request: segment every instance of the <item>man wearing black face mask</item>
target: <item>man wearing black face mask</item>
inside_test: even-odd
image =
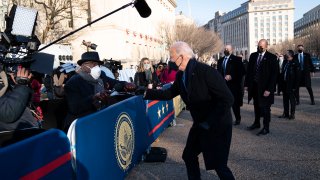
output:
[[[277,57],[273,54],[267,51],[268,43],[266,39],[261,39],[258,44],[257,52],[255,52],[250,55],[247,73],[245,80],[245,89],[248,90],[248,103],[253,98],[254,103],[254,107],[255,119],[253,124],[247,128],[248,130],[252,130],[260,128],[260,117],[263,117],[263,122],[264,128],[256,135],[265,135],[269,133],[269,126],[271,117],[271,106],[274,102],[274,93],[275,85],[277,78],[277,73],[273,73],[279,71],[279,66],[277,62]]]
[[[298,52],[298,54],[295,54],[295,59],[299,61],[300,68],[299,77],[300,77],[299,82],[299,86],[295,92],[296,102],[296,104],[300,104],[299,91],[299,87],[306,87],[310,96],[311,101],[311,105],[315,105],[315,103],[312,89],[311,84],[311,73],[313,76],[314,70],[314,68],[313,63],[312,63],[310,54],[304,52],[304,48],[303,45],[299,45],[297,46]]]
[[[225,80],[228,86],[234,97],[234,103],[232,107],[234,114],[235,118],[235,122],[234,125],[239,125],[241,121],[240,108],[242,106],[243,102],[243,98],[241,88],[242,90],[242,78],[244,75],[244,67],[242,63],[242,59],[232,54],[232,50],[233,50],[231,45],[226,45],[225,48],[224,52],[225,56],[219,59],[217,65],[217,69]]]

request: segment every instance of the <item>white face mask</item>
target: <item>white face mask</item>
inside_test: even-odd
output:
[[[151,67],[150,64],[144,64],[143,66],[145,70],[151,69],[149,68]]]
[[[89,68],[91,69],[90,74],[96,81],[100,76],[101,74],[101,67],[100,69],[99,65],[94,66],[93,68]]]

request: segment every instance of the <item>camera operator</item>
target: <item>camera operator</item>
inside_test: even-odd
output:
[[[102,71],[100,67],[104,62],[100,60],[98,52],[86,52],[82,54],[81,59],[77,62],[80,67],[78,73],[71,77],[71,78],[66,84],[64,88],[65,90],[68,107],[68,113],[66,118],[65,123],[64,131],[67,132],[69,127],[73,121],[77,118],[90,114],[108,106],[110,102],[108,102],[110,99],[111,90],[114,89],[121,92],[134,92],[136,88],[134,84],[116,80],[110,78]]]
[[[6,84],[1,88],[6,91],[0,98],[0,131],[8,131],[29,128],[36,127],[40,127],[37,121],[32,114],[28,107],[32,93],[32,90],[28,87],[29,81],[32,75],[28,70],[23,67],[19,66],[17,70],[16,77],[12,72],[9,77],[7,76],[3,76],[4,72],[2,68],[0,69],[2,76],[3,82],[7,82],[11,77],[12,83]],[[2,88],[7,88],[6,90]]]

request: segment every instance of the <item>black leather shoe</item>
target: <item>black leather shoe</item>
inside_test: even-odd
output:
[[[315,102],[313,101],[312,100],[311,105],[315,105]]]
[[[291,120],[294,120],[295,119],[295,115],[293,114],[289,116],[290,121]]]
[[[264,128],[258,133],[257,132],[257,136],[264,135],[268,134],[269,132],[269,130]]]
[[[280,116],[277,117],[279,118],[289,118],[289,115],[283,114]]]
[[[260,128],[260,125],[258,124],[254,124],[252,125],[247,127],[248,130],[252,130]]]
[[[237,119],[234,123],[234,125],[240,125],[240,121],[237,121]]]

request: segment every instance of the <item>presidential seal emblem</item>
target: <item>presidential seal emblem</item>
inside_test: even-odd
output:
[[[134,133],[133,125],[131,119],[128,114],[124,113],[120,114],[117,120],[115,132],[115,146],[116,156],[118,164],[123,171],[126,171],[131,163],[134,148],[134,144],[135,140]]]

